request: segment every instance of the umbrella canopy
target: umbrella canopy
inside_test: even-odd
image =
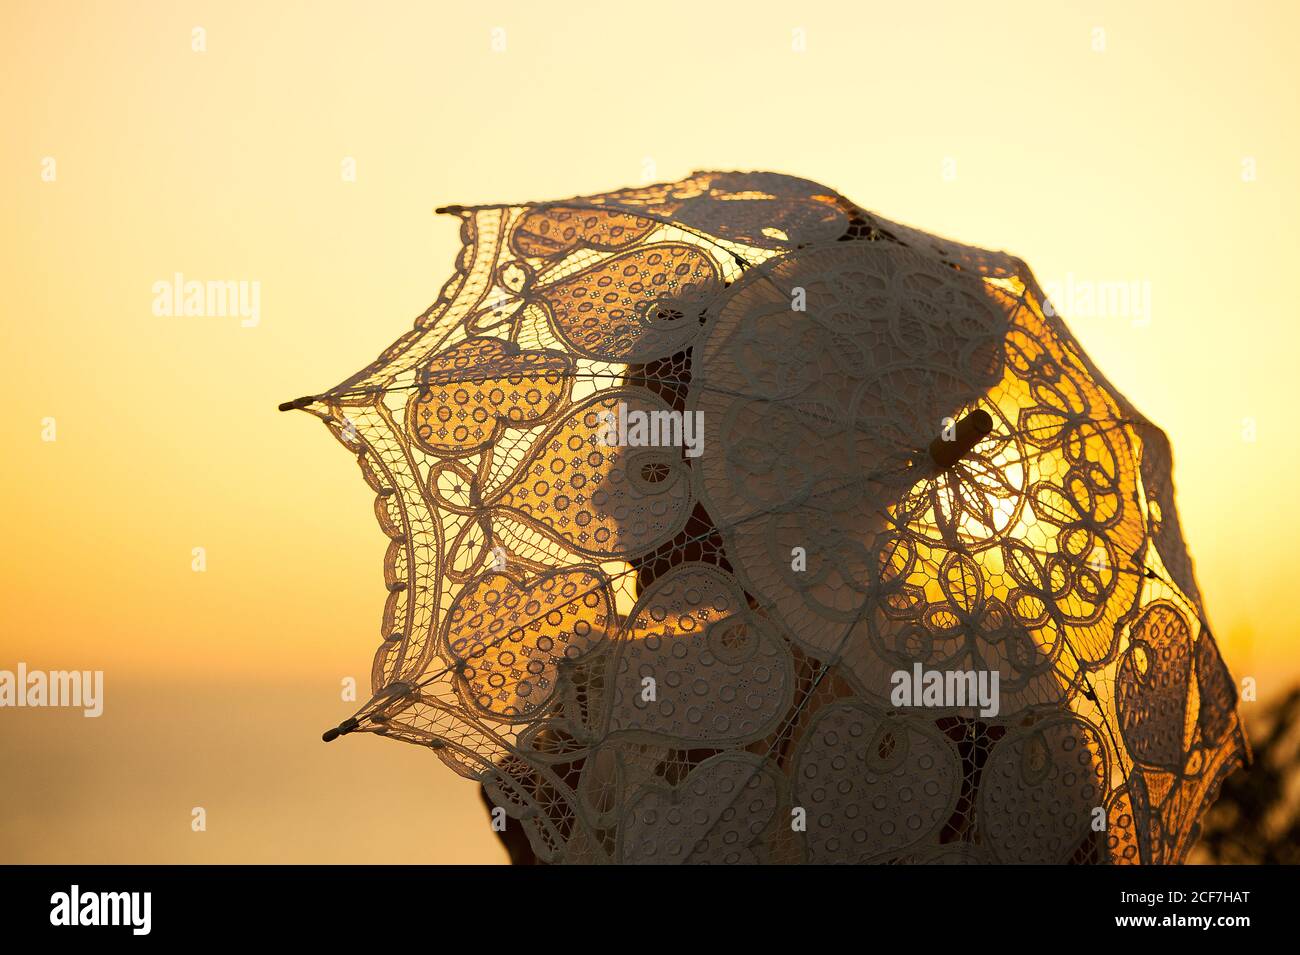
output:
[[[372,677],[374,699],[330,734],[368,732],[427,746],[458,773],[480,782],[542,862],[1181,862],[1222,779],[1247,757],[1233,685],[1207,624],[1174,507],[1169,442],[1104,379],[1051,308],[1025,264],[885,221],[817,183],[770,173],[699,173],[679,182],[548,203],[445,208],[461,219],[463,250],[437,302],[374,362],[332,390],[286,404],[317,415],[358,459],[389,546],[383,569],[388,595]]]

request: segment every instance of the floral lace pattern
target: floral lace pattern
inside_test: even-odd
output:
[[[544,862],[1181,862],[1201,814],[1246,751],[1233,685],[1206,623],[1174,507],[1169,444],[1092,366],[1019,259],[952,243],[874,216],[824,186],[779,174],[698,172],[683,181],[547,203],[445,209],[462,220],[463,251],[437,302],[371,364],[307,406],[357,458],[389,545],[383,569],[387,592],[370,700],[346,728],[428,746],[456,772],[481,783]],[[997,675],[1000,706],[898,704],[891,692],[898,674],[917,670]],[[661,422],[699,420],[703,450],[609,440],[609,421],[634,412]],[[926,452],[939,434],[977,413],[992,426],[948,467]]]

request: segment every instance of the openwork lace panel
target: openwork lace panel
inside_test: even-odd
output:
[[[950,242],[876,217],[820,184],[771,173],[703,173],[679,182],[549,203],[446,209],[461,219],[463,250],[436,303],[370,365],[305,406],[356,456],[389,544],[383,570],[388,592],[372,674],[374,698],[341,728],[428,746],[454,771],[481,783],[545,862],[1181,862],[1195,837],[1197,820],[1246,751],[1232,682],[1208,629],[1173,503],[1170,443],[1097,372],[1018,259]],[[997,673],[1000,699],[995,717],[977,705],[896,705],[893,680],[920,670]],[[700,422],[700,450],[610,441],[609,422],[639,411]],[[945,469],[925,452],[942,428],[984,412],[987,432]]]

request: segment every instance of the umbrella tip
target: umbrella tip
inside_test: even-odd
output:
[[[355,717],[350,717],[344,721],[337,727],[329,729],[322,734],[322,740],[327,743],[332,741],[355,730],[359,724]]]
[[[278,405],[278,410],[282,412],[306,408],[316,400],[314,396],[302,396],[291,401],[283,402]]]
[[[463,207],[459,205],[448,205],[435,208],[435,214],[460,215],[463,211]]]

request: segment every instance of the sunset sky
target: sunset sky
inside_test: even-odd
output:
[[[1025,259],[1047,290],[1070,290],[1055,304],[1100,369],[1173,440],[1179,511],[1215,635],[1235,676],[1255,676],[1264,700],[1300,679],[1295,421],[1300,140],[1294,98],[1300,83],[1300,13],[1288,3],[959,3],[543,4],[6,2],[0,15],[6,149],[0,155],[6,317],[1,325],[4,548],[0,548],[0,668],[104,669],[105,716],[50,710],[0,710],[0,862],[504,862],[474,788],[417,748],[357,737],[322,746],[318,734],[356,708],[339,697],[344,678],[366,685],[383,607],[383,540],[355,463],[313,418],[277,413],[277,402],[325,389],[366,364],[434,300],[458,249],[457,220],[432,214],[436,205],[555,198],[683,177],[696,169],[774,170],[822,182],[885,217]],[[258,318],[156,316],[154,285],[175,277],[259,283]],[[1127,316],[1093,314],[1078,289],[1125,282],[1147,306]],[[191,832],[192,808],[208,810],[207,832]]]

